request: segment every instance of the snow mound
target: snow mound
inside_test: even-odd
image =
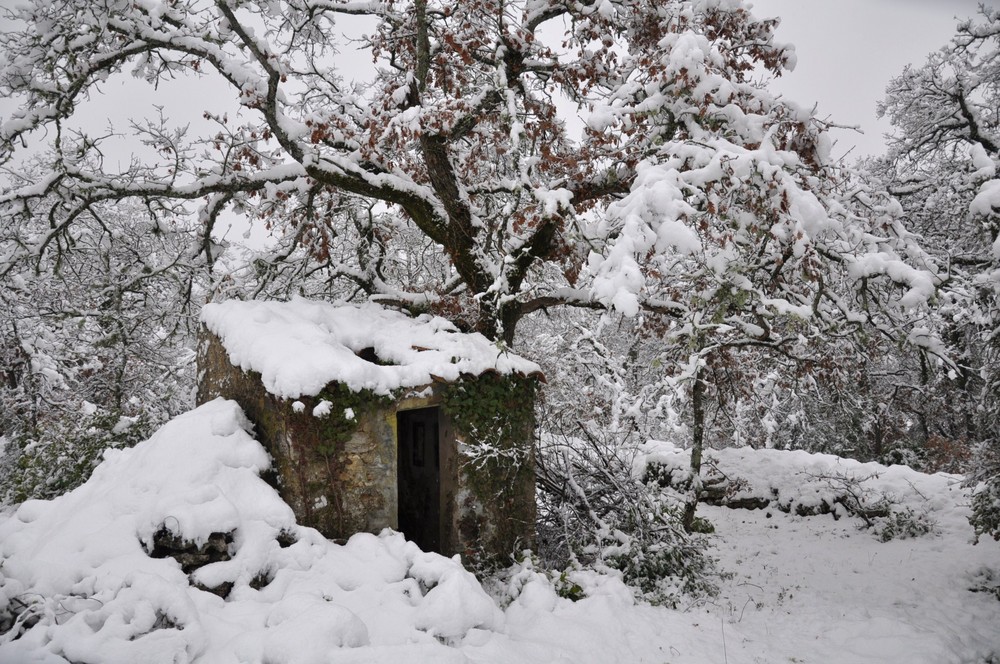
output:
[[[383,395],[400,388],[417,387],[431,383],[435,378],[454,381],[464,374],[479,375],[488,372],[529,375],[541,373],[538,365],[509,353],[479,334],[464,334],[443,318],[427,315],[414,318],[372,303],[335,305],[296,297],[290,302],[260,301],[231,301],[204,305],[201,316],[202,322],[221,340],[233,364],[246,371],[258,372],[266,389],[275,396],[285,398],[316,395],[329,383],[337,381],[356,391],[367,389]],[[372,349],[381,363],[377,364],[358,356],[364,349]]]
[[[248,423],[236,403],[217,399],[168,423],[148,440],[129,450],[110,450],[87,484],[52,501],[27,501],[0,524],[0,612],[17,621],[0,639],[0,662],[154,663],[159,662],[265,662],[285,664],[327,662],[332,649],[368,646],[371,642],[440,644],[441,640],[462,639],[471,629],[494,630],[503,626],[503,615],[476,580],[455,560],[423,552],[396,533],[354,535],[343,547],[326,541],[318,532],[295,525],[292,511],[258,475],[269,463],[264,449],[247,433]],[[225,543],[213,562],[198,556],[212,541]],[[184,542],[189,551],[175,556],[163,554],[164,542]]]
[[[875,462],[866,463],[827,454],[743,447],[706,450],[703,465],[704,484],[707,501],[720,505],[757,508],[768,506],[802,516],[831,513],[836,517],[859,514],[871,520],[879,518],[876,513],[887,509],[896,513],[906,512],[921,518],[936,531],[941,530],[964,536],[969,532],[969,495],[962,486],[963,476],[941,473],[929,475],[901,465],[886,466]],[[668,442],[649,441],[637,461],[639,471],[652,464],[673,481],[689,476],[689,452]]]
[[[247,433],[247,421],[235,403],[218,399],[176,419],[134,449],[109,452],[90,480],[74,491],[52,501],[31,501],[0,517],[0,664],[93,664],[324,664],[331,662],[378,664],[606,664],[610,662],[672,663],[801,661],[852,664],[897,661],[931,664],[993,661],[1000,650],[1000,604],[992,593],[1000,543],[970,544],[971,528],[934,537],[882,543],[859,533],[847,519],[805,519],[792,513],[703,508],[717,528],[716,538],[724,567],[736,573],[716,601],[678,611],[638,604],[618,576],[573,569],[560,576],[534,568],[530,557],[493,583],[492,596],[456,560],[424,552],[397,533],[358,534],[341,546],[294,522],[291,510],[258,475],[269,463],[263,448]],[[803,472],[839,468],[868,475],[868,466],[821,455],[745,450],[714,451],[715,464],[755,485],[804,501],[811,484]],[[938,514],[959,524],[961,494],[948,476],[922,476],[902,468],[881,468],[880,488],[924,492]],[[684,453],[665,445],[650,445],[646,457],[680,465]],[[559,593],[568,587],[584,598],[574,602]]]

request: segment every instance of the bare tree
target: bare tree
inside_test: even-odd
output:
[[[949,373],[935,372],[921,359],[918,369],[926,406],[920,414],[927,437],[964,450],[979,448],[979,460],[975,479],[987,479],[988,489],[977,499],[979,531],[999,534],[996,500],[1000,492],[1000,441],[996,433],[1000,409],[1000,251],[1000,179],[997,172],[1000,156],[1000,11],[983,6],[977,19],[961,22],[950,44],[929,55],[923,66],[909,67],[889,84],[881,110],[896,126],[887,155],[869,166],[902,204],[910,226],[924,237],[926,248],[940,265],[944,283],[936,324],[942,337],[951,345],[957,366]]]

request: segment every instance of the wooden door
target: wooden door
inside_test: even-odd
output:
[[[415,542],[422,550],[439,552],[441,540],[441,513],[440,496],[441,490],[440,463],[440,417],[438,407],[397,412],[398,451],[398,507],[399,529],[410,540]]]

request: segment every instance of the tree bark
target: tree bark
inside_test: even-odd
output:
[[[686,532],[692,533],[697,504],[701,494],[701,479],[700,475],[702,459],[705,419],[704,400],[705,386],[700,377],[702,372],[699,368],[695,374],[692,389],[692,413],[693,417],[692,432],[692,443],[690,465],[691,474],[690,495],[682,516],[682,524]]]

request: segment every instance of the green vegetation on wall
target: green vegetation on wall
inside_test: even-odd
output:
[[[536,379],[517,375],[503,376],[495,374],[485,374],[477,378],[458,382],[447,386],[444,391],[442,405],[464,442],[463,453],[466,472],[471,488],[482,501],[492,500],[510,489],[525,468],[530,469],[530,464],[525,462],[530,458],[535,423],[534,411]]]
[[[317,434],[315,439],[322,442],[309,450],[324,457],[335,455],[343,451],[345,445],[356,432],[362,415],[387,407],[395,400],[395,395],[379,395],[369,390],[353,391],[341,383],[331,383],[312,399],[301,399],[306,406],[302,413],[291,419],[293,426],[311,430]],[[313,415],[313,409],[326,401],[327,415]]]
[[[454,426],[458,438],[462,483],[470,493],[462,507],[458,527],[462,541],[468,544],[478,542],[478,549],[466,552],[481,571],[509,564],[509,554],[532,546],[535,517],[533,447],[535,421],[534,414],[536,379],[529,377],[485,374],[475,378],[465,379],[445,387],[442,392],[442,407]]]

